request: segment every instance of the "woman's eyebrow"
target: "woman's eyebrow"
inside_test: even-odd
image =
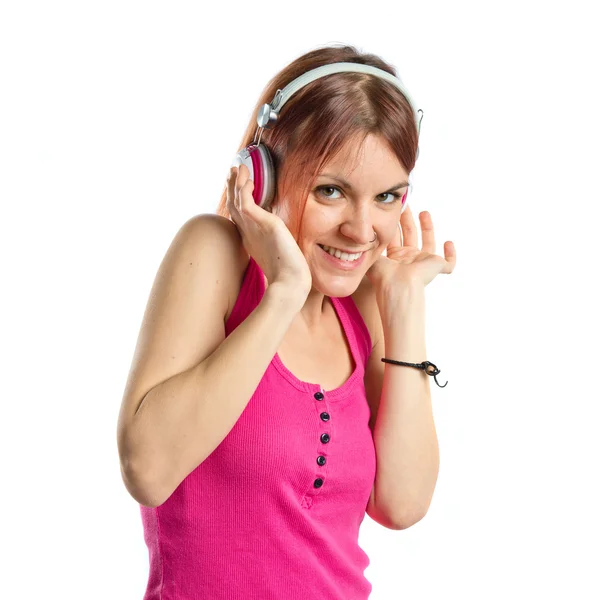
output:
[[[329,174],[323,173],[318,176],[321,177],[325,177],[333,179],[339,182],[347,188],[347,189],[352,190],[352,187],[350,183],[343,179]],[[388,191],[393,191],[409,185],[409,182],[402,182],[388,189]]]

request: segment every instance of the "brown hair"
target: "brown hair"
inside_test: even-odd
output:
[[[281,198],[290,198],[290,215],[288,225],[297,242],[307,199],[316,178],[321,169],[340,152],[349,141],[361,139],[361,143],[370,134],[376,134],[384,138],[406,172],[410,173],[415,166],[418,141],[416,117],[409,102],[398,88],[384,79],[366,73],[345,72],[327,75],[310,83],[294,94],[281,110],[277,123],[272,128],[263,130],[261,140],[270,152],[276,174],[276,188],[273,205]],[[328,64],[340,62],[355,62],[376,67],[396,76],[395,69],[376,55],[359,52],[354,46],[346,45],[339,46],[333,45],[318,48],[302,55],[274,76],[264,89],[253,111],[251,119],[237,152],[253,142],[257,126],[256,117],[263,104],[271,102],[276,92],[307,71]],[[215,213],[231,219],[226,206],[227,192],[225,188]]]

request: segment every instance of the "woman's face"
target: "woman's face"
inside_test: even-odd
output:
[[[383,139],[372,134],[367,136],[361,148],[360,142],[352,142],[331,162],[325,166],[319,175],[308,197],[303,218],[299,246],[305,257],[312,274],[313,286],[327,296],[342,297],[350,295],[355,291],[368,270],[383,252],[396,233],[402,207],[402,198],[407,191],[408,174],[402,167]],[[318,245],[324,245],[356,253],[365,252],[355,269],[345,270],[332,263]],[[273,208],[286,223],[286,207]]]

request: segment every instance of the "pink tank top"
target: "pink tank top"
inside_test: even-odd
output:
[[[355,368],[349,379],[338,388],[324,391],[319,383],[303,382],[294,376],[275,354],[244,411],[225,439],[199,466],[186,477],[168,499],[156,508],[140,506],[145,540],[149,553],[149,576],[143,600],[367,600],[373,587],[363,574],[370,561],[358,543],[358,536],[375,478],[376,458],[373,439],[368,424],[370,412],[364,389],[364,367],[372,348],[370,334],[351,296],[331,299],[351,348]],[[266,289],[262,271],[251,256],[236,303],[226,326],[227,336],[256,308]]]

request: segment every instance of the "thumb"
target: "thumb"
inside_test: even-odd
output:
[[[388,251],[399,249],[403,247],[403,243],[401,235],[401,229],[398,222],[395,234],[390,242],[386,248],[386,257],[388,253]]]
[[[380,255],[377,259],[366,272],[365,275],[372,285],[378,290],[382,277],[382,264],[387,258]]]

